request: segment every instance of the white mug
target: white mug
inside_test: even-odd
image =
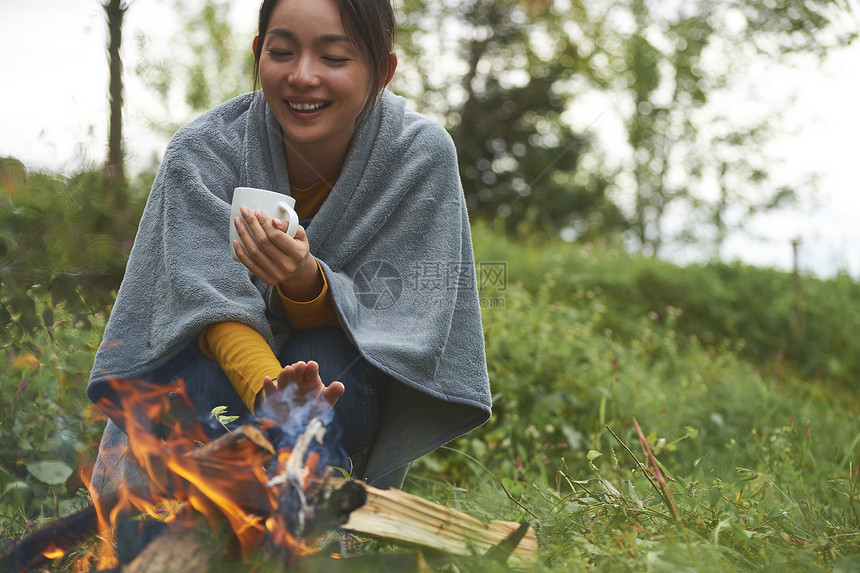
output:
[[[287,233],[290,237],[294,237],[298,229],[299,221],[295,208],[295,199],[290,196],[275,192],[261,189],[246,187],[237,187],[234,191],[231,209],[230,228],[230,248],[232,259],[239,261],[232,242],[237,239],[241,243],[234,221],[237,216],[244,221],[240,211],[241,206],[247,207],[252,213],[258,210],[273,218],[284,219],[288,222]]]

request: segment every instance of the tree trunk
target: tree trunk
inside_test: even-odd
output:
[[[108,0],[106,4],[102,5],[106,13],[109,36],[107,45],[109,61],[109,103],[110,111],[109,122],[108,153],[105,171],[108,186],[106,199],[109,206],[113,208],[122,207],[125,183],[123,137],[122,132],[122,109],[123,101],[122,64],[120,52],[122,37],[122,27],[124,14],[127,9],[127,3],[121,0]]]

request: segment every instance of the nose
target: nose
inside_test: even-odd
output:
[[[314,59],[311,55],[302,55],[294,60],[294,66],[288,75],[287,80],[292,84],[299,87],[307,87],[316,85],[319,80]]]

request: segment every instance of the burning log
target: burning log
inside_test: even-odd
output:
[[[493,521],[487,524],[463,512],[440,505],[400,490],[383,490],[361,483],[338,478],[325,479],[323,490],[340,492],[348,498],[356,493],[353,488],[360,488],[367,498],[365,504],[348,512],[349,519],[343,525],[344,529],[363,534],[464,556],[485,555],[490,559],[516,567],[531,568],[537,563],[537,543],[534,531],[529,525],[503,521]],[[420,553],[409,553],[344,559],[340,562],[325,555],[313,556],[305,565],[297,564],[297,571],[354,571],[389,570],[421,572],[429,570]],[[211,564],[206,559],[212,554],[201,548],[197,539],[192,536],[185,537],[181,544],[173,542],[172,536],[162,536],[165,540],[148,545],[148,555],[156,553],[171,554],[175,550],[185,551],[178,558],[183,568],[163,569],[165,563],[174,563],[161,555],[153,558],[153,564],[144,563],[147,557],[142,553],[127,573],[162,573],[169,570],[206,572]]]
[[[176,535],[164,535],[152,543],[132,562],[122,569],[122,573],[206,573],[225,570],[223,565],[213,562],[211,550],[198,532],[186,531]],[[429,573],[431,570],[420,552],[382,554],[340,559],[326,554],[316,554],[298,562],[288,570],[298,573],[318,573],[322,571],[329,573],[377,573],[381,571],[396,571],[400,573]]]
[[[43,565],[55,558],[62,557],[71,548],[90,539],[98,530],[98,522],[96,512],[92,505],[85,509],[52,523],[32,533],[23,540],[6,556],[0,560],[0,570],[16,573],[30,570]]]

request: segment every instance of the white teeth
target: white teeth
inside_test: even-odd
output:
[[[309,111],[316,110],[325,106],[327,103],[323,102],[311,104],[303,103],[296,103],[288,102],[290,107],[293,109],[301,111]]]

